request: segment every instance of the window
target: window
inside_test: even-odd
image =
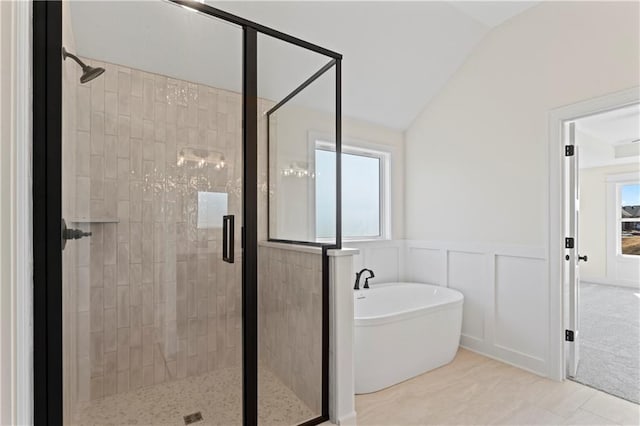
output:
[[[620,231],[620,254],[627,255],[640,256],[640,183],[633,184],[623,184],[619,185],[619,197],[620,203],[619,224],[618,228]]]
[[[389,153],[354,147],[343,147],[342,160],[342,230],[344,239],[356,240],[384,238],[386,233],[385,220],[387,216],[385,206],[387,188],[386,181]],[[318,240],[335,238],[335,152],[332,144],[317,142],[315,150],[315,169],[316,173],[315,186],[315,235]]]
[[[605,268],[605,279],[615,284],[635,286],[640,282],[640,218],[637,213],[640,206],[640,180],[638,172],[624,173],[608,174],[605,179],[607,183],[606,188],[606,248]],[[593,263],[597,267],[599,263]]]

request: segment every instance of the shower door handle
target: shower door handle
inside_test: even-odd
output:
[[[234,233],[234,215],[224,215],[223,218],[223,242],[223,261],[230,263],[234,263],[234,240],[235,242]]]

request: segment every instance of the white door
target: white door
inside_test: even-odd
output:
[[[568,274],[564,275],[568,277],[569,313],[568,329],[565,333],[565,339],[568,346],[567,375],[575,378],[579,361],[579,265],[580,257],[578,253],[579,241],[579,177],[578,148],[575,142],[575,123],[570,123],[568,139],[569,151],[565,151],[567,172],[564,176],[567,176],[567,206],[566,225],[565,255]]]

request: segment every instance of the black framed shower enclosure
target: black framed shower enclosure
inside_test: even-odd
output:
[[[62,180],[62,3],[58,1],[33,1],[33,220],[34,312],[34,424],[63,424],[62,300]],[[329,419],[329,278],[327,249],[341,248],[341,54],[196,1],[182,0],[169,0],[173,3],[194,9],[198,12],[240,26],[243,32],[242,77],[243,214],[242,316],[242,408],[243,425],[254,425],[258,423],[258,311],[257,299],[258,215],[258,138],[257,35],[262,34],[328,57],[331,61],[319,73],[335,67],[336,161],[336,237],[334,244],[324,244],[290,241],[288,243],[322,246],[323,260],[322,294],[322,412],[320,416],[305,423],[311,425],[320,423]],[[291,95],[313,81],[313,77]],[[287,102],[288,96],[280,104]]]

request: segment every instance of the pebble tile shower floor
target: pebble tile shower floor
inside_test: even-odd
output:
[[[80,425],[185,425],[184,416],[198,412],[202,413],[202,420],[192,424],[197,425],[238,425],[242,423],[241,413],[242,409],[241,368],[212,371],[202,375],[165,383],[107,397],[79,405],[74,423]],[[294,393],[278,380],[277,376],[260,366],[259,385],[259,424],[264,425],[294,425],[317,416]]]

